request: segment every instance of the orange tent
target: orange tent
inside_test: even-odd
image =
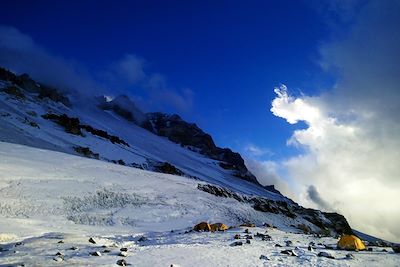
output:
[[[194,226],[193,230],[198,231],[211,231],[211,227],[210,224],[209,224],[206,222],[200,222],[200,223]]]

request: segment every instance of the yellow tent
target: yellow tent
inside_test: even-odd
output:
[[[223,231],[228,230],[228,226],[222,223],[215,223],[210,225],[211,229],[211,231]]]
[[[353,235],[342,235],[340,239],[337,244],[337,247],[341,249],[348,250],[365,250],[366,248],[363,242],[357,237]]]
[[[206,222],[202,222],[194,226],[193,230],[198,231],[211,231],[211,227],[210,224],[209,224]]]

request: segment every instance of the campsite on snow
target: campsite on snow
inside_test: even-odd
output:
[[[400,267],[400,206],[397,200],[400,193],[400,30],[400,1],[396,0],[307,1],[303,0],[239,1],[190,0],[96,1],[3,0],[1,4],[0,29],[0,267],[61,266],[114,266],[153,267],[353,266]]]

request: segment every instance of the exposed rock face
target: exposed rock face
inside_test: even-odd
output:
[[[131,121],[139,125],[141,125],[146,119],[146,117],[144,113],[137,108],[134,102],[130,100],[128,96],[124,95],[120,95],[112,100],[113,101],[107,101],[105,97],[102,97],[98,99],[100,103],[99,102],[99,107],[104,110],[111,110],[115,112],[115,113],[129,121]]]
[[[280,191],[277,190],[274,185],[269,185],[267,186],[263,186],[265,189],[271,192],[273,192],[281,195]]]
[[[58,102],[62,103],[66,106],[70,106],[71,105],[69,99],[61,93],[55,89],[44,85],[41,85],[40,87],[39,98],[44,99],[44,98],[48,98],[56,102]]]
[[[256,178],[246,167],[243,159],[239,153],[234,152],[227,148],[220,148],[216,146],[211,136],[203,131],[195,124],[184,121],[180,116],[175,114],[171,115],[158,112],[145,114],[138,109],[134,103],[125,95],[121,95],[109,102],[105,97],[99,97],[99,107],[105,110],[111,110],[122,117],[152,132],[157,135],[166,137],[171,141],[187,147],[213,159],[221,161],[220,166],[225,169],[231,170],[233,175],[241,179],[249,181],[260,185]],[[277,190],[272,192],[278,192]]]
[[[90,158],[99,159],[99,154],[92,151],[87,147],[76,146],[75,148],[74,146],[74,150],[78,153],[86,157]]]
[[[37,93],[39,98],[43,99],[48,98],[53,101],[62,103],[66,106],[70,106],[70,102],[68,98],[62,93],[55,89],[40,83],[36,82],[32,79],[27,74],[17,75],[5,69],[0,67],[0,80],[8,81],[30,93]]]
[[[85,130],[90,133],[108,140],[114,144],[121,144],[129,147],[128,143],[116,136],[108,134],[106,131],[94,128],[89,125],[81,124],[79,118],[68,117],[66,114],[59,115],[55,114],[49,113],[41,116],[45,119],[50,120],[58,124],[64,128],[66,132],[71,134],[84,136],[81,130]]]
[[[155,171],[163,173],[170,174],[174,175],[183,176],[184,174],[181,170],[177,168],[173,165],[167,162],[166,162],[159,164],[155,166],[154,167]]]
[[[239,153],[236,153],[227,148],[220,148],[216,146],[211,136],[199,128],[196,124],[187,122],[181,119],[180,115],[170,115],[158,112],[156,113],[147,113],[147,120],[142,123],[142,127],[160,136],[164,136],[173,142],[190,147],[195,148],[201,153],[213,159],[221,161],[220,166],[225,169],[232,170],[234,176],[254,183],[259,184],[255,176],[249,172],[242,158]]]
[[[320,228],[320,233],[323,233],[327,235],[334,236],[337,234],[353,234],[353,232],[345,217],[336,213],[329,213],[311,209],[307,209],[290,200],[286,201],[276,201],[260,197],[250,197],[236,193],[224,188],[208,184],[198,184],[198,189],[219,197],[233,198],[240,202],[249,203],[256,211],[267,212],[277,214],[282,214],[290,218],[302,217],[319,228]],[[307,227],[307,232],[311,233],[311,229],[304,225],[304,227]]]

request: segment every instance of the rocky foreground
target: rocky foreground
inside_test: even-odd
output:
[[[336,250],[337,239],[326,237],[319,238],[313,235],[298,234],[285,232],[271,227],[239,227],[220,232],[197,232],[187,229],[153,233],[138,233],[126,235],[85,236],[72,234],[50,233],[16,242],[0,244],[0,266],[7,266],[118,266],[400,266],[400,255],[394,253],[390,247],[368,247],[367,251],[353,252]]]

